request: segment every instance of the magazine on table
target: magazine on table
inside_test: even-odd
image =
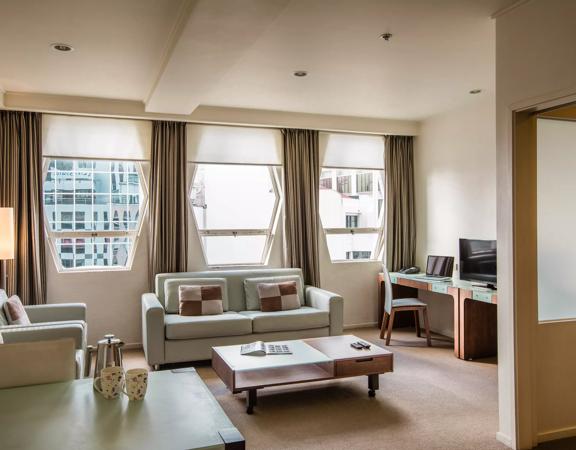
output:
[[[261,341],[257,341],[252,343],[241,345],[241,354],[244,355],[254,356],[277,355],[282,355],[293,354],[289,346],[285,344],[267,344]]]

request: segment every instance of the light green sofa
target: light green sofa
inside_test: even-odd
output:
[[[148,363],[156,368],[161,364],[211,359],[211,347],[216,346],[246,343],[258,340],[269,341],[340,335],[343,328],[343,300],[341,296],[316,287],[304,286],[301,269],[256,269],[246,270],[194,272],[158,274],[155,280],[155,292],[142,295],[142,332],[144,352]],[[245,292],[245,280],[254,278],[281,277],[284,276],[297,276],[301,284],[304,303],[300,309],[266,313],[255,309],[253,300],[247,304]],[[203,280],[205,285],[211,279],[225,284],[224,314],[209,316],[179,316],[178,311],[177,289],[178,284],[194,284],[196,280]]]

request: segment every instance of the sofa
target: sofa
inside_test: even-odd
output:
[[[29,342],[46,341],[69,338],[73,338],[75,345],[76,376],[81,379],[84,375],[87,344],[86,304],[81,303],[70,303],[35,305],[25,305],[24,307],[31,323],[30,325],[9,325],[3,309],[3,304],[8,298],[4,290],[0,290],[0,332],[3,342],[7,344]]]
[[[251,270],[239,270],[169,273],[158,274],[155,279],[155,292],[142,295],[142,329],[143,347],[148,364],[157,369],[161,364],[206,360],[211,359],[211,347],[253,342],[257,340],[270,341],[341,335],[343,327],[343,297],[316,287],[304,286],[301,269],[255,269]],[[221,284],[224,298],[224,313],[216,315],[192,316],[179,316],[178,289],[179,285],[210,284]],[[262,312],[254,302],[252,291],[256,282],[286,281],[286,276],[296,280],[302,303],[300,308],[286,311]]]

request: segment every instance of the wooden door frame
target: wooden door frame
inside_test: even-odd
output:
[[[512,253],[513,257],[512,286],[514,341],[514,360],[515,414],[516,441],[514,447],[522,449],[535,447],[538,443],[537,413],[535,379],[536,368],[535,353],[538,322],[537,216],[537,118],[541,117],[568,120],[576,120],[576,95],[573,91],[564,95],[553,95],[514,105],[510,110],[512,119],[512,137],[509,148],[512,158]]]

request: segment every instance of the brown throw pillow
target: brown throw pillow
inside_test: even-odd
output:
[[[290,282],[272,283],[261,283],[257,285],[257,288],[259,295],[261,311],[268,312],[297,309],[301,307],[297,291],[297,285],[295,281],[288,281]]]
[[[223,304],[221,287],[217,285],[181,285],[179,288],[179,313],[183,316],[191,316],[212,315],[223,314]]]
[[[14,295],[3,304],[5,314],[9,324],[12,325],[30,325],[31,323],[25,310],[18,296]]]

